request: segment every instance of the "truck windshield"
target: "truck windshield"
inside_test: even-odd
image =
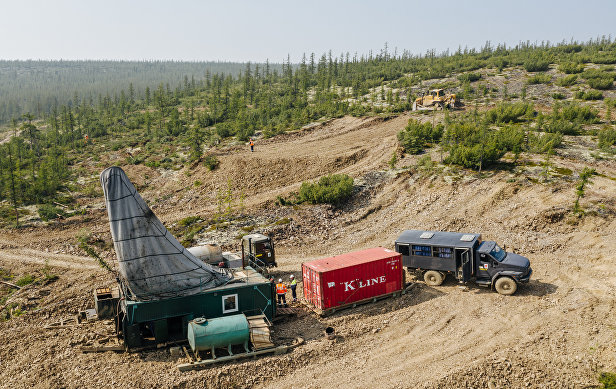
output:
[[[490,255],[499,262],[502,262],[506,256],[506,252],[496,244],[495,244],[494,248],[490,251]]]

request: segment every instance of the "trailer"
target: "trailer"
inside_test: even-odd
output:
[[[433,286],[441,285],[449,273],[458,281],[465,283],[473,280],[479,285],[493,288],[499,293],[505,295],[511,295],[515,293],[519,284],[528,282],[532,274],[529,260],[521,255],[506,252],[493,241],[482,241],[481,234],[434,231],[412,230],[406,230],[395,240],[395,250],[402,255],[403,265],[413,271],[418,271],[423,277],[426,284]]]

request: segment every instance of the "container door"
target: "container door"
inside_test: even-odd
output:
[[[310,278],[309,270],[306,266],[302,266],[302,280],[303,284],[304,298],[308,301],[310,301],[310,291],[311,293]]]
[[[465,282],[469,281],[471,276],[471,264],[470,249],[455,249],[456,254],[457,276],[458,280]]]
[[[314,304],[316,307],[320,308],[322,307],[321,300],[322,296],[321,295],[321,282],[320,275],[316,272],[313,270],[311,270],[313,274],[312,275],[313,279],[312,280]]]

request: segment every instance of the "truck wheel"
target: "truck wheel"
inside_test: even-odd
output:
[[[442,284],[444,279],[443,275],[440,272],[431,270],[432,271],[427,271],[424,275],[424,280],[427,285],[434,286],[438,286]]]
[[[516,292],[517,288],[517,284],[512,278],[508,277],[505,276],[498,279],[495,284],[495,288],[498,293],[504,295],[512,295]]]

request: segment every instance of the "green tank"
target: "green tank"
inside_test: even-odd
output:
[[[248,346],[248,342],[250,338],[250,330],[248,320],[244,314],[227,316],[210,319],[203,318],[199,318],[189,321],[188,325],[187,336],[191,349],[195,352],[210,350],[212,353],[212,358],[216,358],[215,352],[215,348],[219,348],[226,347],[230,355],[232,355],[231,346],[236,345],[243,345],[246,352],[250,352]]]

